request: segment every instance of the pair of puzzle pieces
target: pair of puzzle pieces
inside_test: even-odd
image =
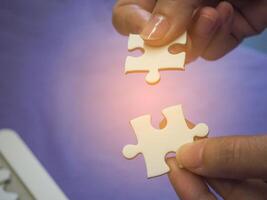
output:
[[[156,129],[151,126],[151,115],[145,115],[132,120],[130,122],[133,129],[136,135],[138,141],[137,145],[126,145],[123,149],[123,155],[128,159],[132,159],[140,153],[143,154],[146,166],[148,179],[149,178],[165,174],[169,171],[169,168],[165,161],[165,155],[171,152],[176,152],[182,145],[186,143],[193,142],[195,137],[204,137],[208,135],[208,129],[207,125],[202,123],[197,125],[193,129],[188,128],[186,121],[184,117],[181,105],[168,107],[162,111],[163,116],[164,115],[167,122],[166,126],[161,129]]]
[[[172,54],[169,49],[173,45],[177,44],[181,45],[185,45],[187,40],[187,34],[185,33],[174,41],[167,45],[159,47],[153,47],[145,44],[144,40],[138,35],[130,34],[128,42],[128,50],[131,51],[138,49],[140,49],[144,51],[143,55],[139,57],[135,57],[129,56],[126,58],[125,69],[125,73],[134,72],[142,72],[147,71],[148,73],[145,78],[146,82],[150,84],[156,84],[160,79],[160,75],[159,70],[167,70],[174,69],[178,70],[179,69],[183,70],[184,68],[186,54],[183,52]]]

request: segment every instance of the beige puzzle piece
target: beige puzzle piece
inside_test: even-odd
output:
[[[138,49],[142,49],[144,52],[142,56],[136,57],[129,56],[126,58],[125,69],[125,73],[134,72],[148,72],[145,79],[147,83],[152,84],[156,84],[160,79],[160,75],[159,70],[176,69],[184,69],[185,59],[186,54],[183,52],[175,54],[171,54],[168,50],[169,47],[174,44],[182,44],[182,45],[186,44],[187,38],[187,32],[182,35],[174,41],[167,45],[159,47],[155,47],[149,46],[145,44],[143,39],[138,35],[134,34],[130,34],[128,42],[128,50],[131,51]]]
[[[128,159],[132,159],[140,153],[142,153],[146,164],[147,174],[148,178],[149,178],[165,174],[170,170],[168,166],[165,161],[165,157],[168,153],[177,151],[179,147],[186,143],[193,142],[195,136],[204,137],[208,135],[208,129],[207,125],[202,123],[197,125],[192,129],[189,129],[186,122],[183,114],[181,105],[175,105],[177,106],[172,106],[165,109],[162,112],[165,117],[167,121],[167,125],[162,129],[156,129],[151,126],[151,115],[145,115],[132,120],[131,119],[131,124],[137,137],[138,143],[137,145],[126,145],[123,149],[123,155]]]

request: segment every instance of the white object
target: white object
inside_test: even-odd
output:
[[[0,184],[2,184],[9,180],[10,178],[10,171],[9,170],[0,168]]]
[[[18,195],[14,193],[8,192],[4,190],[5,183],[10,180],[10,178],[11,174],[9,170],[0,168],[0,200],[16,200],[18,199]]]
[[[168,50],[169,47],[174,44],[182,44],[182,45],[186,44],[187,38],[187,34],[185,33],[174,41],[167,45],[159,47],[154,47],[146,45],[143,39],[138,35],[130,34],[128,42],[128,50],[142,49],[145,53],[139,57],[135,57],[129,56],[126,58],[125,69],[125,73],[132,72],[140,72],[147,71],[148,73],[145,79],[147,83],[152,84],[157,83],[160,79],[160,75],[159,70],[176,69],[184,69],[185,57],[187,55],[183,52],[175,54],[171,54]]]
[[[14,131],[5,129],[0,131],[0,152],[24,185],[29,191],[35,200],[66,200],[68,199],[49,175],[27,146],[24,143]]]
[[[3,200],[18,200],[18,195],[13,193],[7,192],[5,191],[3,186],[0,186],[0,199]]]
[[[149,178],[165,174],[169,171],[169,168],[165,161],[165,157],[167,153],[173,152],[175,153],[179,147],[186,143],[193,142],[195,136],[201,137],[205,137],[208,133],[208,129],[207,125],[202,123],[197,125],[192,129],[189,129],[187,125],[183,114],[181,105],[165,108],[162,112],[165,117],[167,121],[167,125],[162,129],[156,129],[151,126],[151,115],[145,115],[132,120],[130,122],[132,126],[137,137],[138,143],[137,145],[126,145],[123,150],[123,154],[126,158],[131,159],[140,153],[142,153],[146,164],[147,174],[148,178]]]

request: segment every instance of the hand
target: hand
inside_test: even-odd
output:
[[[245,38],[262,32],[267,27],[267,0],[228,0],[228,2],[219,0],[118,0],[113,11],[113,23],[117,30],[122,34],[137,33],[141,35],[148,45],[163,45],[173,40],[188,29],[190,39],[187,48],[187,62],[194,60],[200,56],[208,60],[214,60],[223,56],[237,46]]]
[[[208,185],[226,200],[233,200],[237,199],[248,200],[262,200],[267,199],[267,135],[263,136],[240,136],[216,138],[208,138],[196,141],[190,144],[183,145],[178,151],[175,158],[168,159],[167,162],[171,169],[169,174],[169,178],[177,194],[181,199],[198,200],[206,199],[204,200],[216,199],[215,195],[209,190]]]

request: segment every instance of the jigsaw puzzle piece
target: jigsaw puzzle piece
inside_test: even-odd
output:
[[[128,44],[128,50],[131,51],[138,49],[139,49],[143,50],[144,48],[144,41],[139,35],[135,34],[131,34],[129,35]]]
[[[181,105],[169,107],[161,111],[167,121],[166,126],[161,129],[155,129],[151,124],[151,115],[145,115],[132,120],[131,119],[131,124],[133,128],[136,135],[138,141],[137,145],[126,145],[123,150],[123,154],[126,158],[131,159],[140,153],[142,153],[144,157],[145,162],[147,171],[147,177],[149,178],[161,175],[166,173],[170,170],[165,161],[165,157],[167,153],[173,152],[175,153],[179,148],[181,146],[186,143],[193,142],[195,136],[201,137],[205,137],[208,133],[208,129],[207,125],[203,124],[198,124],[192,129],[188,128],[188,127],[183,114]]]
[[[160,175],[158,174],[163,174],[169,171],[169,168],[165,162],[165,152],[166,151],[162,152],[162,149],[156,149],[153,151],[145,149],[140,148],[140,146],[138,145],[126,145],[123,149],[123,154],[127,159],[131,159],[135,158],[138,154],[142,153],[144,157],[146,167],[147,171],[147,177],[154,177]],[[161,159],[160,157],[159,155],[161,155]]]
[[[182,69],[184,69],[185,58],[186,54],[183,52],[175,54],[171,54],[168,49],[168,48],[174,44],[182,44],[182,45],[186,44],[187,38],[187,34],[185,33],[174,41],[167,45],[159,47],[153,47],[145,44],[143,39],[138,35],[130,34],[128,44],[128,49],[131,51],[137,49],[142,49],[144,53],[142,56],[136,57],[129,56],[126,58],[125,69],[125,73],[134,72],[148,72],[145,78],[146,82],[150,84],[156,84],[160,79],[160,75],[159,70]]]
[[[153,150],[153,151],[146,149],[143,150],[143,154],[147,171],[147,177],[150,178],[156,177],[166,173],[169,171],[169,168],[165,161],[166,152],[163,149],[155,147]]]
[[[190,134],[194,137],[206,137],[208,134],[209,130],[207,125],[203,123],[200,123],[196,125],[190,132]]]
[[[138,155],[140,152],[141,154],[141,150],[138,145],[127,145],[123,148],[123,152],[122,150],[124,157],[126,157],[128,159],[132,159]]]
[[[204,137],[208,135],[209,130],[207,125],[203,123],[201,123],[197,124],[193,129],[188,128],[188,126],[183,113],[182,106],[180,105],[175,105],[177,106],[172,106],[164,109],[162,112],[167,122],[165,126],[167,132],[173,135],[173,139],[178,141],[178,140],[183,142],[184,143],[192,142],[195,136],[196,137]],[[178,136],[177,132],[176,132],[172,130],[179,130],[177,131],[182,132],[185,134],[179,134]],[[174,145],[172,146],[177,146],[177,142],[172,144]],[[180,146],[183,144],[179,145]]]
[[[135,158],[138,154],[142,153],[145,161],[147,172],[147,177],[153,177],[166,173],[169,169],[169,168],[165,162],[165,158],[166,150],[157,147],[153,144],[158,143],[160,146],[159,141],[162,138],[158,137],[160,133],[155,133],[154,137],[151,138],[151,132],[156,130],[151,126],[147,126],[147,124],[151,124],[151,117],[150,115],[146,115],[135,119],[131,120],[131,124],[134,129],[138,141],[138,145],[126,145],[123,149],[123,154],[127,159],[131,159]],[[157,148],[151,149],[154,147],[156,147]]]

